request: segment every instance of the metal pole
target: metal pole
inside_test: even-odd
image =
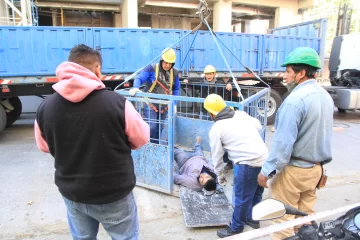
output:
[[[62,6],[61,9],[61,25],[64,26],[64,14]]]

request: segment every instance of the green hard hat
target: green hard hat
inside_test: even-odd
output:
[[[315,50],[309,47],[298,47],[290,53],[287,57],[285,61],[285,62],[280,66],[285,67],[288,65],[295,64],[304,64],[309,65],[315,68],[320,69],[321,67],[320,58],[318,54],[317,54]]]

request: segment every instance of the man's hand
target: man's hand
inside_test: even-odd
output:
[[[185,84],[189,84],[187,83],[189,82],[188,79],[184,79],[183,81]]]
[[[226,90],[231,91],[232,90],[232,86],[229,82],[226,86]]]
[[[224,174],[222,174],[218,176],[218,182],[221,186],[225,186],[227,182],[227,180]]]
[[[133,88],[129,90],[130,97],[131,96],[133,96],[137,93],[135,92],[140,92],[142,91],[137,88]]]
[[[268,178],[263,175],[260,173],[259,172],[258,179],[258,183],[261,187],[268,188],[267,182]]]

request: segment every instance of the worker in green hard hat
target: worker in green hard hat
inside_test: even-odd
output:
[[[260,186],[267,187],[267,181],[269,178],[270,192],[272,198],[279,200],[300,210],[309,214],[314,213],[313,207],[316,201],[316,188],[320,188],[319,184],[323,174],[323,164],[329,163],[332,159],[332,147],[331,142],[332,136],[334,103],[331,97],[327,91],[316,82],[315,77],[317,70],[321,68],[320,59],[316,51],[308,47],[299,47],[289,54],[282,66],[286,68],[286,72],[283,78],[287,88],[290,93],[280,107],[276,117],[275,126],[276,130],[273,139],[273,143],[270,155],[265,161],[258,177],[258,182]],[[271,234],[272,239],[283,239],[294,235],[294,227]],[[284,217],[274,220],[274,223],[284,222],[295,218],[295,215],[285,215]]]

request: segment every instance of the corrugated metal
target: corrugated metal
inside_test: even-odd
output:
[[[182,31],[176,30],[154,30],[132,29],[96,28],[94,30],[94,48],[101,50],[103,58],[103,73],[134,72],[148,63],[153,59],[160,54],[163,49],[171,46],[180,39],[182,35]],[[177,55],[175,67],[179,67],[181,63],[181,47],[180,44],[174,47]]]
[[[269,33],[279,35],[283,35],[305,37],[313,37],[317,38],[322,36],[322,29],[324,28],[323,24],[326,23],[326,19],[317,19],[319,20],[315,20],[287,26],[271,29],[269,29]]]
[[[286,69],[280,66],[284,61],[287,55],[297,47],[310,47],[319,53],[320,49],[321,38],[313,38],[299,37],[287,36],[269,35],[265,35],[264,46],[264,65],[263,70],[264,72],[275,71],[283,71]]]
[[[103,58],[103,74],[117,74],[132,73],[148,63],[161,53],[164,48],[171,46],[189,32],[180,30],[152,29],[97,28],[41,27],[0,27],[0,77],[31,76],[50,76],[55,74],[55,69],[62,61],[66,61],[71,48],[80,43],[84,43],[101,51]],[[321,55],[323,48],[323,38],[318,38],[232,33],[216,33],[219,38],[243,63],[254,71],[261,73],[272,71],[284,71],[280,66],[286,55],[299,46],[308,46],[313,48]],[[192,34],[174,47],[177,57],[175,67],[185,70],[192,72],[202,72],[206,65],[211,64],[215,66],[218,72],[228,72],[223,59],[209,32],[200,30],[196,37]],[[245,72],[241,65],[220,42],[218,42],[233,72]],[[189,53],[187,51],[194,39],[195,40]]]
[[[258,71],[260,68],[260,57],[262,45],[262,35],[250,34],[228,33],[216,33],[220,40],[236,55],[238,59],[244,63],[254,71]],[[189,53],[189,71],[203,71],[204,67],[209,64],[214,65],[217,71],[228,71],[224,61],[212,37],[208,31],[199,32]],[[219,42],[222,51],[232,71],[246,71],[241,65],[223,45]],[[192,39],[189,40],[191,45]]]
[[[82,43],[87,44],[87,30],[84,28],[64,28],[42,27],[0,27],[0,76],[29,76],[54,75],[56,67],[62,62],[66,60],[72,47],[77,44]]]

